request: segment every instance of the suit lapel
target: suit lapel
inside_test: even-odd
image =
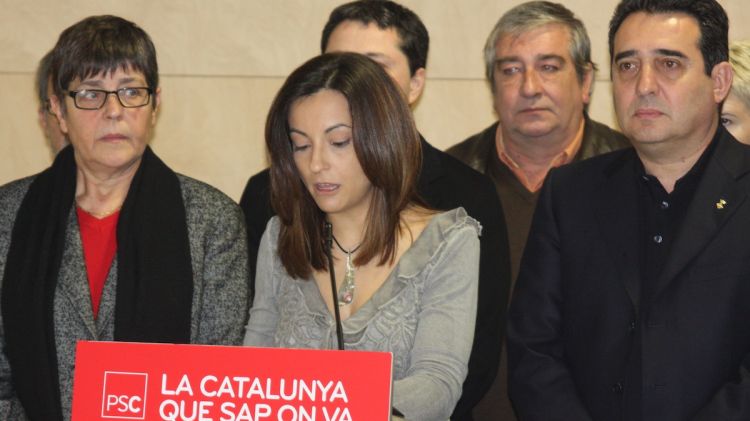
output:
[[[750,170],[745,159],[746,150],[721,127],[715,150],[708,163],[676,237],[669,256],[654,288],[654,296],[658,294],[691,263],[709,243],[746,199],[747,193],[743,183],[737,183],[736,179]]]
[[[483,174],[488,174],[489,170],[488,169],[489,162],[493,162],[491,157],[497,157],[497,152],[495,143],[496,134],[500,124],[497,122],[483,131],[479,136],[478,142],[475,146],[476,150],[471,155],[471,162],[469,162],[469,166]]]
[[[442,195],[434,191],[433,184],[444,175],[444,171],[442,167],[439,151],[433,147],[420,135],[422,154],[422,165],[419,176],[418,183],[418,191],[420,195],[429,205],[437,209],[445,209],[445,205],[442,201]]]
[[[637,158],[635,153],[632,149],[625,152],[620,159],[609,167],[601,184],[599,193],[593,198],[598,222],[605,237],[607,250],[615,263],[617,272],[634,306],[639,306],[640,290],[638,230],[633,228],[638,226],[638,220],[636,178],[634,162]]]

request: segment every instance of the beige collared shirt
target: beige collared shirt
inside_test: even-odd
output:
[[[560,153],[552,158],[543,169],[543,176],[539,176],[539,170],[532,172],[526,170],[515,160],[510,155],[507,151],[506,146],[503,140],[501,127],[499,124],[496,133],[496,149],[500,160],[507,166],[526,189],[531,192],[535,192],[540,189],[546,176],[550,169],[569,163],[573,160],[580,148],[582,143],[585,122],[582,118],[580,126],[576,134]]]

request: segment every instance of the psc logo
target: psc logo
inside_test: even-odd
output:
[[[148,378],[147,373],[114,372],[107,371],[104,374],[102,413],[102,418],[128,419],[145,419],[146,407],[146,397]]]

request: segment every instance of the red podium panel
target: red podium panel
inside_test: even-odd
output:
[[[191,421],[382,421],[390,419],[392,354],[377,352],[301,350],[241,347],[80,341],[77,346],[72,415],[72,421],[150,420]]]

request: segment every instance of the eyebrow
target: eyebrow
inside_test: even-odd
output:
[[[613,62],[616,62],[623,59],[635,56],[636,54],[635,50],[628,50],[616,54],[614,58]]]
[[[685,54],[679,51],[675,50],[659,48],[659,49],[654,50],[658,56],[678,57],[681,58],[688,58]],[[614,62],[627,58],[632,57],[636,55],[636,50],[628,50],[616,54],[614,58]]]
[[[564,57],[560,55],[554,54],[545,54],[537,56],[537,60],[555,60],[560,62],[564,62],[566,61]]]
[[[329,133],[335,130],[343,127],[351,130],[353,128],[352,127],[348,125],[343,123],[338,123],[340,124],[336,124],[330,127],[325,130],[325,133]]]
[[[541,54],[534,57],[536,61],[554,60],[558,61],[562,63],[567,62],[563,56],[556,54]],[[502,57],[495,60],[496,64],[500,65],[511,62],[520,62],[523,60],[518,56],[508,56],[506,57]]]
[[[292,134],[296,134],[300,135],[304,137],[309,137],[306,133],[300,130],[293,128],[290,127],[289,129],[290,135]]]
[[[687,56],[683,53],[679,51],[675,50],[665,49],[657,49],[656,51],[658,55],[665,56],[677,57],[682,58],[687,58]]]
[[[88,79],[81,82],[79,86],[88,86],[96,88],[99,88],[103,86],[102,80],[98,79]],[[117,80],[118,85],[131,83],[137,81],[137,79],[132,77],[125,77]]]
[[[327,134],[335,130],[343,127],[344,128],[352,129],[352,127],[344,123],[338,123],[328,128],[323,132]],[[293,128],[290,127],[289,132],[290,130],[290,134],[295,133],[309,138],[309,136],[303,131]]]

